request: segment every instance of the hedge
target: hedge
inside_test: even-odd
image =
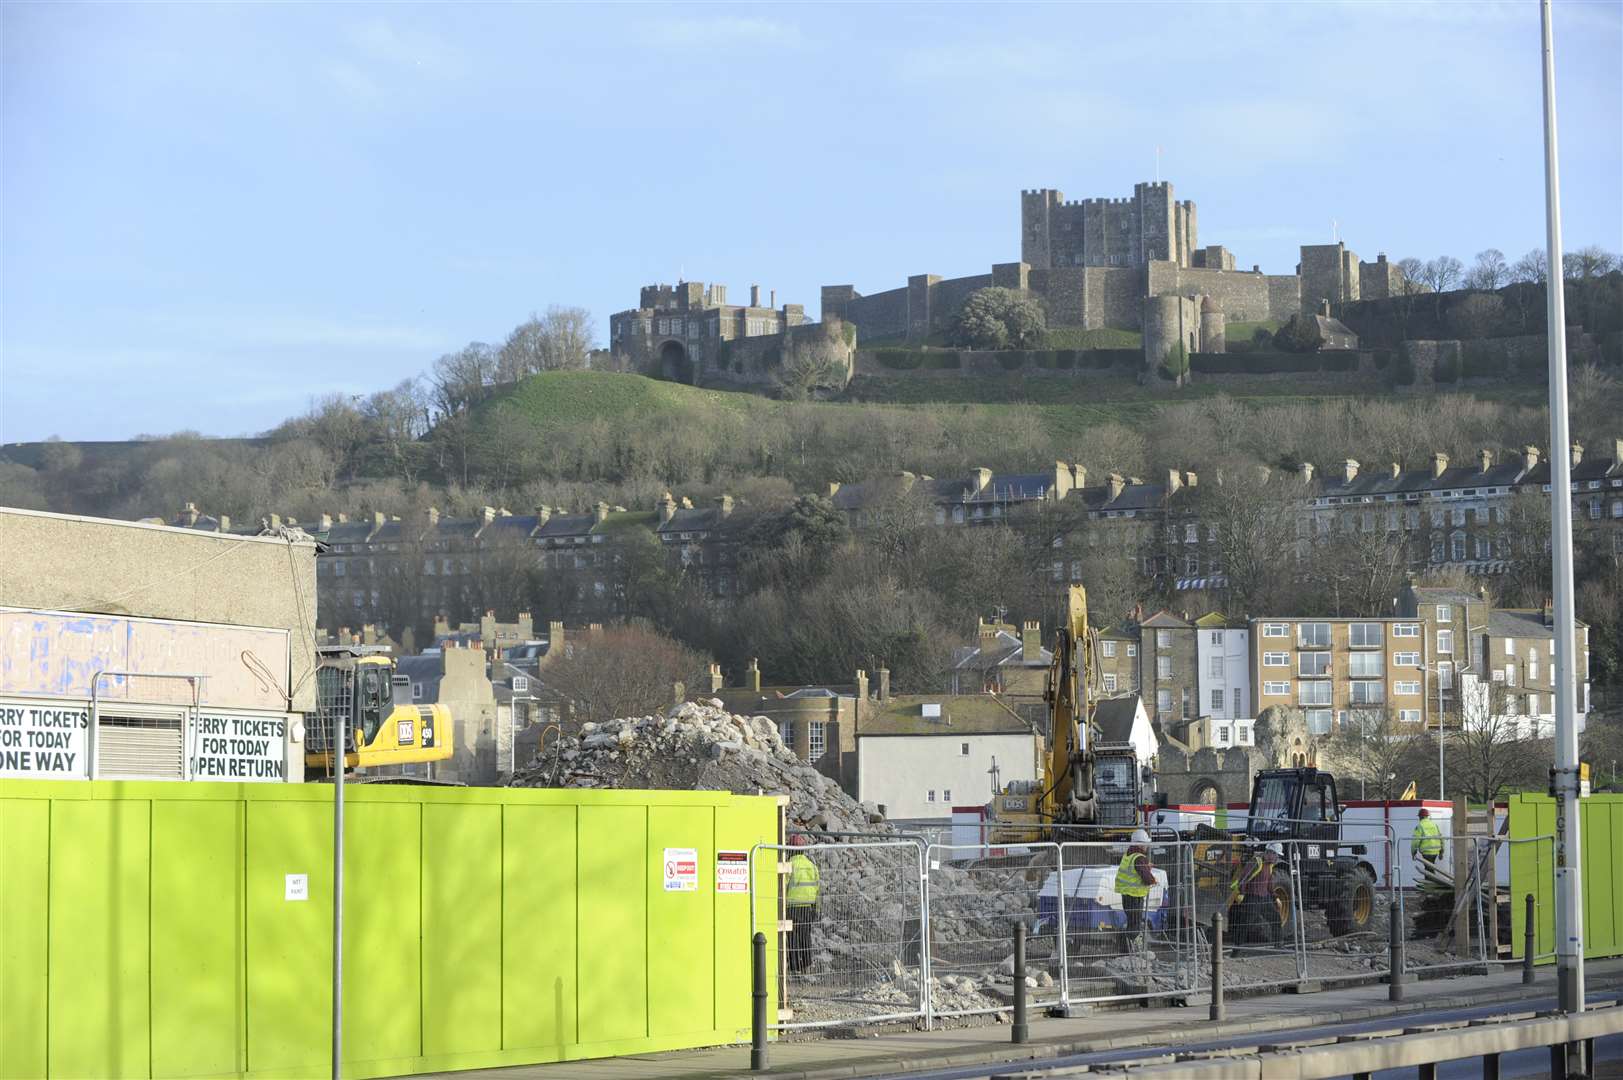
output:
[[[1005,370],[1012,371],[1018,370],[1025,365],[1029,353],[1022,351],[1001,351],[997,354],[999,363]]]
[[[1407,355],[1399,354],[1391,364],[1391,380],[1394,385],[1406,386],[1414,384],[1416,377],[1416,372],[1413,362]]]
[[[878,350],[877,357],[882,366],[895,370],[912,370],[919,367],[924,354],[918,351],[897,349]]]
[[[924,365],[928,369],[936,370],[957,369],[961,366],[960,355],[957,351],[945,352],[930,351],[922,354]]]
[[[1306,353],[1262,352],[1254,351],[1240,354],[1194,353],[1191,358],[1191,369],[1197,372],[1262,374],[1315,372],[1323,370],[1344,371],[1356,369],[1358,353],[1352,352]]]

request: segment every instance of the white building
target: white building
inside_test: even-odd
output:
[[[1245,624],[1233,625],[1220,613],[1212,613],[1196,621],[1199,715],[1202,730],[1197,745],[1219,748],[1254,745],[1254,707],[1251,695],[1249,630]]]
[[[1141,696],[1136,693],[1100,700],[1094,708],[1094,722],[1099,729],[1101,742],[1115,744],[1127,743],[1133,746],[1140,767],[1153,766],[1159,747],[1158,741]]]
[[[1036,780],[1040,774],[1040,739],[1031,726],[994,694],[895,697],[880,703],[857,724],[857,798],[880,806],[891,821],[949,823],[953,806],[982,806],[991,799],[994,780],[1000,786],[1014,780]]]

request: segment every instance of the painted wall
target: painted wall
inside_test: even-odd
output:
[[[977,803],[991,798],[991,767],[995,756],[1001,782],[1037,779],[1035,764],[1035,735],[984,735],[946,733],[938,735],[902,736],[858,736],[858,799],[884,805],[888,819],[899,820],[950,819],[952,806]],[[962,753],[967,742],[970,752]],[[932,790],[936,800],[928,799]]]
[[[715,852],[771,841],[777,834],[776,800],[706,792],[633,792],[367,787],[346,794],[345,951],[345,1076],[366,1077],[600,1057],[735,1041],[749,1025],[749,894],[715,891]],[[326,1077],[329,1068],[331,932],[331,788],[325,785],[0,782],[0,1077]],[[666,891],[664,849],[695,848],[699,873],[693,891]],[[756,870],[763,910],[775,910],[776,875],[769,862]],[[289,874],[306,874],[306,899],[289,899]]]

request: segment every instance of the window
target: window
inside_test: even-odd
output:
[[[1516,640],[1508,637],[1505,641],[1504,650],[1507,656],[1516,656]]]
[[[1200,559],[1198,554],[1191,553],[1185,556],[1185,575],[1192,576],[1200,574]]]
[[[346,562],[342,559],[332,560],[333,575],[341,577],[346,575]],[[334,756],[336,756],[336,751],[334,751]]]
[[[1539,659],[1536,652],[1531,652],[1528,658],[1528,682],[1536,682],[1539,678]]]
[[[1156,644],[1158,649],[1167,649],[1171,647],[1172,643],[1172,635],[1170,630],[1158,630],[1156,633]]]
[[[1349,684],[1350,688],[1349,702],[1354,705],[1372,705],[1384,702],[1384,684],[1377,680],[1354,680]]]
[[[1214,655],[1209,658],[1209,674],[1212,679],[1221,679],[1224,674],[1224,658],[1219,655]]]
[[[936,800],[936,793],[934,789],[929,789],[927,793],[927,801],[933,804]]]
[[[1072,582],[1081,582],[1083,575],[1083,565],[1081,560],[1072,560],[1070,567],[1070,574]]]
[[[1157,692],[1157,715],[1162,717],[1169,716],[1172,711],[1172,694],[1170,690],[1161,690]]]
[[[1051,575],[1053,580],[1058,581],[1063,581],[1065,565],[1063,561],[1054,561],[1051,565]]]
[[[1112,640],[1106,640],[1101,643],[1102,655],[1107,658],[1114,658],[1116,655],[1116,642]]]
[[[1462,507],[1453,507],[1451,514],[1451,523],[1455,526],[1463,526],[1466,522],[1466,510]]]
[[[1420,681],[1399,681],[1394,684],[1394,692],[1398,695],[1411,696],[1420,694],[1421,690],[1421,686]]]
[[[1190,524],[1185,526],[1185,543],[1195,543],[1199,542],[1199,536],[1198,534],[1199,528],[1197,524]]]
[[[1440,623],[1452,622],[1452,617],[1451,606],[1441,604],[1436,606],[1435,611],[1435,620]]]
[[[1117,688],[1117,676],[1113,673],[1105,673],[1103,677],[1103,684],[1104,690],[1108,693],[1114,693]]]
[[[1229,745],[1230,739],[1230,725],[1224,724],[1217,724],[1212,727],[1214,745],[1219,746],[1225,746]]]
[[[1263,626],[1263,637],[1289,637],[1289,632],[1288,624],[1282,623],[1265,623]]]
[[[1421,710],[1417,709],[1400,709],[1398,715],[1400,722],[1405,723],[1419,723],[1421,719]]]
[[[1375,531],[1376,518],[1375,512],[1370,510],[1366,510],[1362,512],[1360,526],[1360,531],[1367,533]]]
[[[1214,646],[1220,646],[1223,644],[1221,631],[1210,631],[1209,643]]]
[[[1377,648],[1381,646],[1383,639],[1381,623],[1352,623],[1349,628],[1349,643],[1351,648]]]
[[[514,676],[511,680],[511,687],[514,693],[528,693],[528,678],[524,676]]]
[[[1445,523],[1445,512],[1441,509],[1435,508],[1430,511],[1430,522],[1432,528],[1442,528]]]
[[[1322,622],[1298,624],[1298,642],[1300,648],[1328,648],[1330,644],[1330,624]]]
[[[1169,680],[1173,677],[1172,658],[1168,656],[1162,656],[1157,658],[1157,678],[1162,681]]]
[[[1129,642],[1126,647],[1127,651],[1127,655],[1129,658],[1136,657],[1137,653],[1137,644]]]
[[[814,761],[820,758],[826,750],[826,722],[811,722],[809,729],[809,758]]]
[[[1267,652],[1263,654],[1263,662],[1264,666],[1273,667],[1289,667],[1289,654],[1285,652]]]
[[[1215,713],[1221,714],[1223,710],[1225,697],[1223,689],[1214,689],[1210,691],[1211,701],[1211,711]]]
[[[963,524],[965,519],[964,512],[963,506],[954,506],[952,510],[952,519],[955,524]]]
[[[1406,528],[1411,530],[1419,528],[1420,523],[1420,513],[1418,509],[1410,508],[1405,511],[1405,518]]]
[[[1401,624],[1395,624],[1392,628],[1392,636],[1395,638],[1419,638],[1419,625],[1412,623],[1403,623]]]
[[[935,510],[935,523],[938,525],[944,525],[946,520],[946,513],[945,508],[937,507]]]
[[[1466,534],[1462,531],[1455,531],[1450,538],[1450,557],[1452,561],[1463,561],[1466,557]]]
[[[1517,685],[1517,669],[1515,663],[1507,663],[1504,667],[1504,672],[1506,685],[1513,686]]]
[[[1287,681],[1272,681],[1263,683],[1263,691],[1265,695],[1272,696],[1287,696],[1290,692],[1290,683]]]
[[[779,720],[778,724],[781,740],[792,750],[794,747],[794,722],[791,720]]]
[[[950,803],[952,798],[952,794],[950,789],[943,789],[942,796],[942,801],[945,802]]]
[[[1330,705],[1332,698],[1332,687],[1328,681],[1305,681],[1298,683],[1298,703],[1304,705]]]
[[[1453,666],[1451,662],[1439,662],[1437,669],[1437,681],[1440,690],[1450,690],[1453,686]]]
[[[1241,688],[1237,687],[1233,691],[1233,715],[1238,718],[1243,710],[1242,703],[1243,701]]]
[[[1588,509],[1590,520],[1599,520],[1602,516],[1602,501],[1597,498],[1590,500]]]
[[[1384,656],[1378,652],[1349,654],[1349,677],[1356,678],[1368,678],[1379,677],[1384,674]]]
[[[1398,531],[1400,523],[1399,518],[1399,512],[1394,509],[1386,511],[1386,531],[1391,532]]]
[[[1331,731],[1332,723],[1332,711],[1328,709],[1310,709],[1305,711],[1305,717],[1309,732],[1315,735],[1326,735]]]
[[[1330,654],[1326,652],[1298,653],[1298,674],[1302,676],[1327,676],[1330,672]]]
[[[1438,629],[1436,636],[1436,642],[1437,650],[1440,655],[1452,655],[1454,651],[1454,633],[1452,629]]]
[[[1399,652],[1394,654],[1393,659],[1394,666],[1409,666],[1418,667],[1420,664],[1420,654],[1417,652]]]

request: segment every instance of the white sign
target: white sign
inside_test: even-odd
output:
[[[308,901],[308,883],[307,874],[285,874],[285,890],[284,897],[285,901]]]
[[[728,850],[716,852],[716,892],[721,893],[744,893],[749,891],[749,855],[747,851]]]
[[[78,704],[54,704],[26,699],[0,698],[0,776],[49,779],[86,779],[89,774],[87,743],[90,715],[88,708]]]
[[[286,717],[204,712],[198,716],[190,747],[190,773],[193,779],[235,782],[281,782],[286,780]]]
[[[663,854],[663,891],[697,891],[698,883],[698,862],[696,849],[682,848],[665,848]]]

